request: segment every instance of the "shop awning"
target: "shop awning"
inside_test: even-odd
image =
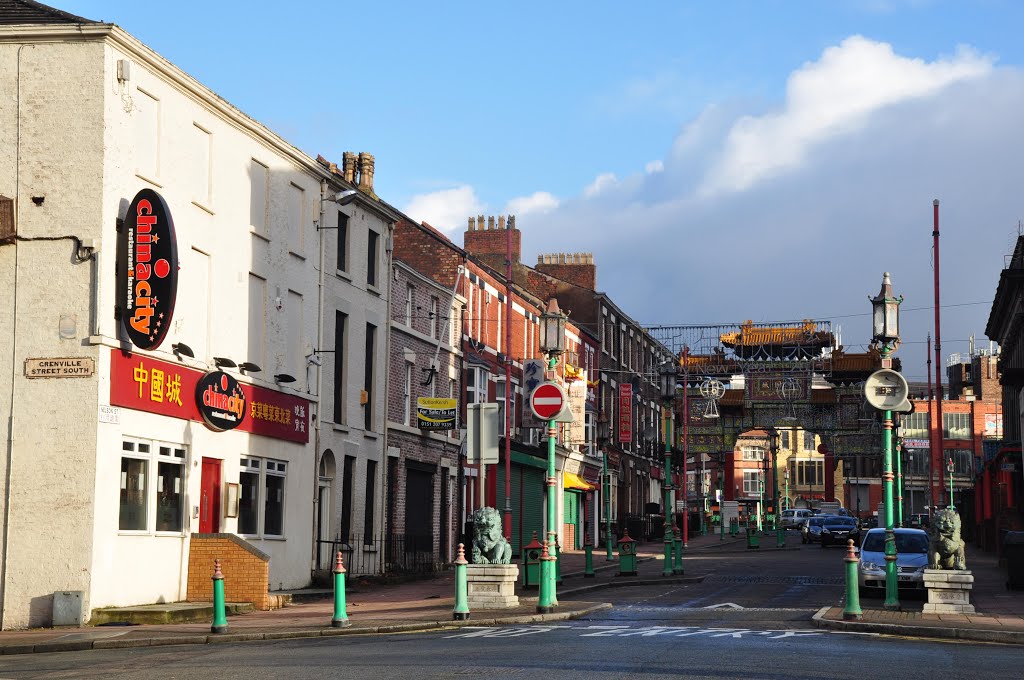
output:
[[[568,472],[563,472],[563,484],[565,489],[574,489],[588,491],[596,489],[596,487],[586,481],[576,474]]]

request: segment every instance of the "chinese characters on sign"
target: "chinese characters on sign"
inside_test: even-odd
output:
[[[632,385],[628,383],[619,385],[618,436],[619,443],[628,443],[632,441]]]
[[[207,389],[197,395],[197,387],[205,374],[190,368],[138,355],[111,350],[111,382],[110,405],[117,406],[199,422],[205,422],[199,405]],[[215,401],[223,407],[219,412],[236,414],[238,403],[244,400],[244,411],[234,429],[246,432],[301,443],[309,442],[309,404],[307,400],[277,391],[238,382],[241,397],[231,389],[223,390],[228,395],[234,394],[235,401],[211,397],[211,404]]]

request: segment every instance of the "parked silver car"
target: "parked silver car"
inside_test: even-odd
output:
[[[898,588],[902,589],[923,590],[923,573],[927,565],[929,543],[927,533],[921,529],[897,528],[894,530],[896,543]],[[859,586],[862,595],[884,593],[885,583],[885,528],[873,528],[866,533],[860,549]]]
[[[782,511],[781,518],[781,524],[784,529],[799,529],[804,521],[813,516],[813,512],[809,509],[788,509]]]

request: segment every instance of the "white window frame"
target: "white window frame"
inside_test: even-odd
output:
[[[413,324],[414,295],[415,289],[412,283],[407,283],[406,288],[405,311],[405,315],[404,320],[407,327],[412,328]]]
[[[188,500],[188,465],[189,457],[187,447],[183,444],[126,436],[122,440],[122,446],[119,459],[128,458],[144,462],[145,485],[145,508],[146,512],[145,529],[120,529],[120,516],[118,520],[118,534],[127,535],[184,536],[189,531]],[[180,499],[181,529],[167,531],[156,529],[160,489],[158,489],[160,463],[173,464],[181,466],[181,484]],[[120,497],[121,481],[121,465],[118,464],[118,494]],[[142,446],[148,447],[148,451],[139,451]],[[130,444],[132,449],[125,449],[125,444]],[[162,449],[166,449],[169,453],[162,453]],[[120,511],[120,500],[118,506]]]
[[[765,456],[765,450],[763,446],[750,445],[741,447],[741,456],[743,461],[763,461]]]
[[[416,426],[415,413],[412,403],[413,401],[413,363],[406,361],[405,366],[403,404],[404,411],[403,416],[403,424],[410,426]]]
[[[743,470],[743,494],[750,496],[759,494],[761,489],[762,475],[762,470]]]
[[[280,459],[268,458],[253,456],[246,456],[240,459],[240,473],[245,472],[258,474],[256,507],[257,511],[257,533],[238,533],[241,536],[257,539],[283,539],[286,534],[287,508],[287,476],[288,462]],[[281,506],[281,533],[267,533],[266,528],[267,477],[283,478]]]
[[[498,421],[498,425],[501,436],[504,436],[504,410],[506,401],[510,401],[509,422],[509,428],[511,433],[515,433],[516,429],[516,396],[518,389],[518,382],[514,379],[512,380],[511,399],[506,399],[507,394],[505,380],[504,376],[498,376],[495,381],[495,401],[499,404]]]
[[[476,366],[467,367],[466,398],[466,404],[487,403],[487,388],[490,377],[490,373],[485,368]],[[469,379],[470,372],[472,372],[473,380]]]
[[[431,296],[430,301],[430,338],[434,339],[438,339],[438,320],[439,298],[435,296]]]

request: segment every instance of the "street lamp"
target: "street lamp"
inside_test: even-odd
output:
[[[603,483],[606,555],[607,561],[613,561],[612,533],[610,528],[611,502],[611,481],[608,466],[608,447],[610,443],[610,425],[606,414],[602,412],[598,418],[597,427],[597,432],[603,456]]]
[[[674,558],[673,522],[672,493],[671,461],[673,433],[673,403],[676,395],[678,370],[675,361],[667,361],[659,368],[660,386],[660,392],[664,405],[663,411],[664,417],[665,444],[664,451],[664,497],[665,509],[664,532],[664,561],[663,576],[670,576],[675,573],[673,568]],[[683,485],[685,490],[685,479]]]
[[[788,466],[784,470],[785,494],[784,501],[785,499],[785,508],[786,510],[790,509],[789,492],[788,490],[789,486],[790,472]]]
[[[548,356],[548,371],[553,375],[559,355],[565,351],[565,330],[567,317],[560,310],[556,299],[552,298],[548,303],[546,311],[541,315],[540,342],[541,351]],[[547,499],[547,542],[549,556],[557,560],[556,535],[556,501],[557,481],[555,468],[556,458],[555,449],[557,429],[556,421],[553,417],[548,422]],[[556,581],[556,572],[553,559],[542,561],[542,577],[547,583],[549,588],[541,589],[541,596],[538,600],[537,611],[543,613],[550,613],[557,604]]]
[[[897,554],[894,529],[893,484],[893,409],[906,399],[906,381],[897,373],[891,370],[891,355],[900,344],[899,327],[899,307],[903,297],[894,297],[889,273],[885,271],[879,295],[871,299],[873,324],[872,333],[872,345],[876,347],[882,357],[882,370],[872,374],[865,386],[866,396],[873,405],[883,411],[883,478],[885,509],[885,552],[886,594],[883,606],[887,609],[899,609],[897,563]],[[904,394],[899,394],[901,386]]]
[[[947,470],[949,474],[950,494],[950,503],[949,507],[951,510],[955,510],[954,499],[954,481],[953,477],[954,469],[954,465],[953,458],[949,457],[947,464]]]

